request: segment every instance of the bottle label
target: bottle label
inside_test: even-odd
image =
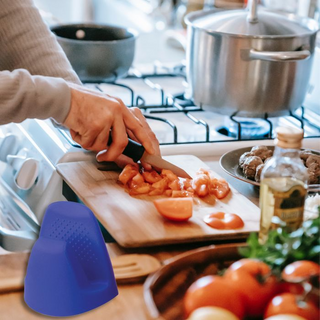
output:
[[[284,192],[273,190],[274,202],[274,216],[279,217],[282,221],[286,223],[286,229],[290,232],[295,230],[299,228],[303,221],[304,205],[306,193],[306,189],[301,185],[296,185],[289,189],[288,191]]]

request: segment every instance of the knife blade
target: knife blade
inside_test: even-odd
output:
[[[181,168],[165,160],[160,156],[156,155],[152,155],[146,152],[144,147],[139,143],[129,138],[128,139],[128,143],[122,154],[132,159],[134,162],[143,161],[149,164],[157,169],[166,169],[170,170],[179,177],[191,179],[191,176],[185,171]],[[108,144],[112,144],[112,138],[110,133]]]

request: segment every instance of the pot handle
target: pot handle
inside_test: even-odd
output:
[[[260,51],[253,49],[251,49],[249,53],[249,59],[252,60],[274,61],[295,61],[304,60],[308,59],[311,55],[310,51],[308,50],[296,51]]]

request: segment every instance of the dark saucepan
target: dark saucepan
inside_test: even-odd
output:
[[[106,25],[88,24],[71,24],[55,26],[51,28],[52,32],[56,35],[57,39],[67,56],[74,69],[82,81],[113,81],[126,75],[133,62],[135,49],[135,43],[137,34],[134,30],[118,27]]]

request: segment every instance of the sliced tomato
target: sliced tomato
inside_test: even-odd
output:
[[[139,173],[138,167],[134,165],[130,164],[127,164],[122,171],[119,176],[119,181],[125,185],[137,174]]]
[[[192,179],[182,178],[180,178],[180,183],[182,186],[184,190],[188,190],[188,191],[192,190]]]
[[[174,198],[185,197],[193,197],[194,194],[192,190],[192,192],[184,190],[172,190],[172,195],[170,195]]]
[[[172,198],[158,199],[153,201],[154,204],[158,212],[164,217],[170,220],[175,221],[185,221],[189,219],[192,215],[193,209],[193,199],[190,197],[186,197],[184,198]]]
[[[129,186],[131,187],[131,184],[136,185],[140,185],[144,183],[145,183],[143,176],[139,173],[138,173],[134,176],[133,176]]]
[[[209,192],[212,194],[213,194],[219,199],[225,198],[228,194],[230,190],[229,184],[223,179],[218,179],[214,178],[210,180],[209,188]]]
[[[144,171],[142,174],[145,181],[150,183],[152,184],[157,182],[161,180],[163,178],[154,170],[150,171]]]
[[[192,187],[196,194],[200,197],[204,197],[208,194],[209,190],[208,187],[210,180],[208,176],[206,174],[202,173],[197,173],[195,177],[192,182]]]
[[[178,178],[178,176],[174,174],[171,170],[166,169],[162,169],[161,174],[162,177],[166,177],[170,182],[174,180],[177,180]]]
[[[203,220],[207,224],[213,228],[218,229],[236,229],[243,228],[244,224],[243,220],[237,215],[232,213],[216,212],[205,216]]]
[[[151,187],[150,184],[144,182],[139,184],[133,184],[131,181],[130,185],[129,194],[132,195],[136,195],[145,194],[149,193]]]
[[[168,187],[172,190],[182,190],[183,188],[183,184],[182,186],[179,180],[179,178],[178,178],[174,180],[169,182]]]
[[[157,195],[162,195],[167,187],[168,183],[167,178],[162,178],[161,180],[156,182],[152,184],[150,193],[148,194],[152,196]]]

